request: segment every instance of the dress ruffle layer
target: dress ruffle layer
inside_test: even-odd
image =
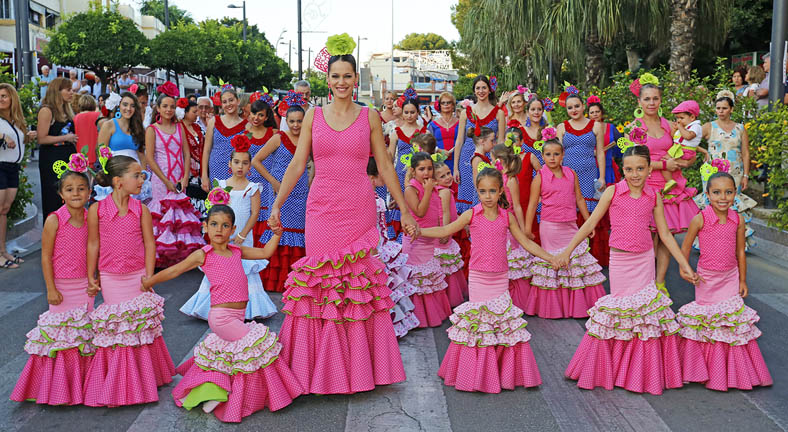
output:
[[[726,300],[710,305],[701,305],[694,301],[681,307],[677,315],[677,320],[681,326],[681,336],[686,339],[702,342],[719,342],[732,345],[745,345],[761,336],[761,332],[755,325],[760,319],[756,311],[746,305],[740,296],[736,295]]]
[[[28,360],[9,398],[17,402],[32,401],[38,404],[59,405],[78,405],[84,403],[84,382],[92,357],[82,355],[78,348],[73,348],[59,351],[56,356],[31,355]]]
[[[686,231],[693,217],[699,212],[698,207],[693,200],[693,196],[697,193],[694,188],[685,188],[672,197],[664,199],[664,214],[668,227],[672,233],[681,233]],[[656,230],[656,226],[652,216],[651,227],[652,232]],[[675,188],[669,194],[676,194]]]
[[[276,251],[269,261],[268,267],[260,272],[260,278],[264,281],[265,289],[272,292],[284,292],[285,286],[292,265],[305,256],[305,247],[291,246],[280,243]],[[302,236],[301,234],[303,244],[303,233]]]
[[[522,317],[522,311],[513,304],[508,292],[496,298],[483,302],[467,302],[454,309],[454,313],[449,317],[453,324],[447,331],[450,340],[455,343],[472,347],[501,346],[512,346],[522,342],[529,342],[531,335],[526,329],[527,323]]]
[[[511,280],[526,278],[531,278],[533,274],[531,271],[532,261],[534,257],[518,244],[511,245],[511,241],[508,246],[507,253],[509,269],[508,278]]]
[[[704,383],[707,388],[719,391],[726,391],[730,388],[749,390],[756,386],[769,386],[774,383],[755,339],[743,345],[733,345],[724,343],[702,342],[690,339],[681,339],[681,349],[683,377],[684,381]]]
[[[182,192],[174,193],[169,191],[162,199],[152,201],[149,206],[152,215],[154,236],[156,240],[156,266],[160,268],[168,267],[179,262],[204,244],[204,240],[201,234],[201,223],[199,219],[199,214],[193,207],[189,198]]]
[[[93,338],[93,332],[87,305],[83,305],[63,312],[54,312],[46,311],[39,316],[36,327],[26,333],[27,341],[24,349],[28,354],[49,357],[56,357],[59,352],[75,348],[83,355],[88,355],[94,353],[94,348],[91,342]]]
[[[391,291],[390,298],[395,304],[390,311],[395,334],[399,338],[403,337],[411,330],[419,326],[419,321],[413,311],[415,307],[410,297],[418,292],[418,288],[409,281],[411,267],[406,264],[408,255],[401,252],[401,244],[384,239],[377,249],[379,259],[384,263],[388,275],[387,280],[387,286]]]
[[[635,339],[648,340],[678,333],[680,328],[675,316],[670,307],[672,303],[669,297],[657,289],[652,282],[650,285],[629,296],[616,297],[611,295],[607,295],[599,299],[593,307],[588,311],[590,318],[586,323],[588,334],[599,339],[613,339],[626,341]]]
[[[94,335],[93,344],[97,347],[112,347],[117,346],[136,347],[150,344],[162,335],[162,321],[164,317],[164,299],[153,293],[147,292],[123,303],[111,304],[103,303],[90,313]]]
[[[250,329],[248,333],[240,339],[233,341],[227,341],[212,332],[203,341],[194,348],[195,364],[205,370],[214,370],[229,375],[254,372],[269,365],[278,357],[281,347],[277,340],[276,334],[270,331],[268,327],[262,324],[252,322],[245,325]]]
[[[444,271],[445,274],[451,274],[461,270],[464,264],[462,259],[460,247],[457,242],[450,238],[447,244],[442,244],[438,247],[435,248],[435,257],[439,262],[441,267]]]

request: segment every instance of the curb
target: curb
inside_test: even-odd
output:
[[[40,240],[43,228],[38,221],[39,213],[37,207],[30,203],[26,208],[27,215],[24,219],[17,221],[14,225],[8,232],[6,246],[7,250],[11,253],[24,257],[40,250],[41,246]]]
[[[748,223],[754,231],[756,245],[752,248],[752,252],[758,255],[772,258],[788,262],[788,232],[769,226],[766,220],[755,217]]]

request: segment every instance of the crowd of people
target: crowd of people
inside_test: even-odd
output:
[[[169,82],[159,87],[148,125],[139,88],[106,98],[106,112],[92,120],[98,133],[83,156],[75,144],[84,142],[70,104],[75,92],[66,77],[50,81],[39,115],[38,134],[45,218],[41,262],[50,306],[27,336],[28,361],[10,398],[57,405],[119,406],[157,401],[157,387],[184,375],[172,392],[176,405],[190,409],[198,406],[231,423],[262,409],[279,410],[302,394],[350,394],[406,380],[397,340],[418,328],[438,327],[449,318],[449,347],[438,372],[446,384],[459,390],[498,393],[503,389],[540,386],[542,379],[530,345],[524,314],[548,319],[587,318],[587,330],[565,372],[582,389],[619,387],[654,394],[695,381],[719,391],[771,385],[772,380],[758,347],[757,313],[746,305],[746,212],[752,205],[744,194],[749,170],[746,130],[729,118],[736,96],[723,90],[715,99],[717,120],[700,126],[696,101],[685,101],[673,110],[674,122],[662,116],[662,91],[655,76],[646,73],[630,85],[639,107],[624,134],[604,121],[603,101],[569,86],[560,102],[570,119],[550,126],[544,113],[555,106],[523,87],[499,95],[495,80],[479,74],[473,81],[473,100],[459,104],[451,93],[442,93],[434,106],[420,107],[415,90],[387,94],[381,112],[352,101],[358,78],[352,42],[329,39],[326,71],[332,102],[311,108],[308,83],[300,82],[280,102],[260,91],[244,97],[227,84],[216,97],[189,101]],[[199,266],[206,278],[180,311],[208,321],[212,333],[194,348],[194,356],[176,369],[162,337],[163,300],[152,288]],[[665,279],[671,257],[678,262],[681,277],[695,285],[695,300],[674,313]],[[15,90],[0,85],[0,115],[15,131],[2,135],[6,143],[23,144],[24,119],[12,116],[19,103]],[[698,158],[700,137],[709,140],[708,159],[717,172],[704,178],[704,191],[698,195],[682,174]],[[284,322],[278,336],[261,321],[278,312],[265,291],[282,291]],[[687,261],[695,238],[701,256],[696,270]],[[609,295],[604,289],[602,267],[609,266]],[[105,302],[94,308],[94,296],[100,291]],[[687,233],[680,247],[673,235]]]

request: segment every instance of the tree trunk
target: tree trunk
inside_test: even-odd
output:
[[[671,26],[670,30],[671,36],[671,53],[669,61],[670,69],[679,81],[688,81],[692,67],[695,44],[694,36],[697,22],[698,4],[698,0],[671,0]]]
[[[179,74],[176,72],[174,73],[175,79],[176,87],[180,88],[179,78]]]
[[[603,48],[597,35],[595,32],[591,32],[586,37],[585,43],[586,57],[586,79],[585,83],[586,87],[594,86],[598,86],[601,80],[604,69],[604,65]]]
[[[640,67],[640,57],[638,52],[631,46],[626,46],[626,53],[628,68],[629,72],[637,72]]]
[[[201,76],[202,88],[202,94],[205,96],[207,96],[207,89],[206,91],[207,85],[207,81],[205,75],[203,75]]]

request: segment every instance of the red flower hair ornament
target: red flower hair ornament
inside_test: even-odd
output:
[[[238,134],[231,139],[231,144],[236,152],[248,152],[250,148],[251,144],[249,137],[245,134]]]
[[[166,95],[174,98],[178,98],[180,94],[179,90],[175,84],[170,81],[168,81],[162,84],[157,87],[157,92],[162,93]]]

